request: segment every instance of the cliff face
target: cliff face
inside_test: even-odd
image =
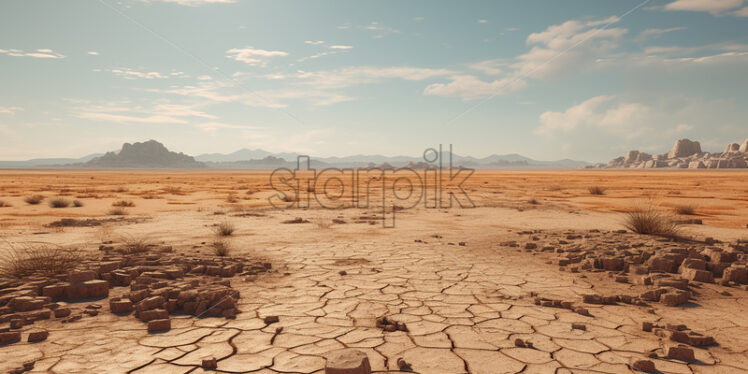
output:
[[[181,153],[171,152],[162,144],[154,140],[150,140],[142,143],[138,142],[133,144],[125,143],[119,153],[110,152],[104,155],[93,159],[83,165],[87,167],[98,168],[167,168],[181,169],[206,168],[205,164],[198,162],[192,157]]]
[[[610,168],[691,168],[695,169],[708,168],[748,168],[748,139],[741,145],[734,143],[727,145],[723,153],[716,153],[702,152],[699,142],[686,139],[677,140],[668,153],[653,156],[643,152],[631,150],[626,157],[621,156],[610,161],[605,167]]]

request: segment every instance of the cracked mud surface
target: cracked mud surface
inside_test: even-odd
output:
[[[661,373],[743,373],[748,366],[748,290],[729,287],[729,296],[721,293],[725,288],[716,284],[701,284],[695,305],[669,307],[656,303],[647,306],[582,304],[582,296],[597,292],[607,294],[639,292],[638,285],[613,282],[607,272],[582,274],[561,271],[545,257],[503,246],[506,241],[527,242],[521,230],[539,230],[551,234],[568,230],[620,230],[620,216],[612,213],[486,207],[468,210],[441,211],[418,209],[400,214],[397,228],[385,230],[378,226],[353,222],[365,212],[358,210],[329,211],[315,210],[271,211],[231,218],[238,228],[232,243],[243,256],[257,254],[272,261],[277,272],[247,279],[233,278],[230,285],[241,292],[236,319],[172,316],[170,332],[148,334],[142,323],[129,316],[117,316],[107,311],[106,300],[98,301],[106,312],[67,325],[53,319],[23,327],[24,341],[0,347],[0,370],[7,371],[35,360],[34,372],[73,373],[200,373],[203,359],[217,358],[217,373],[324,373],[326,354],[348,346],[367,353],[373,372],[400,372],[397,361],[402,357],[416,373],[632,373],[630,364],[637,359],[650,359]],[[114,227],[115,232],[139,233],[174,246],[175,251],[193,251],[210,236],[209,226],[220,220],[210,211],[155,211],[150,220]],[[673,341],[642,330],[642,322],[682,324],[714,337],[718,345],[694,348],[695,363],[663,358]],[[41,235],[44,241],[73,244],[95,252],[101,232],[95,227],[74,227]],[[535,295],[571,301],[588,309],[591,317],[566,309],[535,305]],[[340,218],[349,223],[321,229],[313,223],[288,225],[281,222],[300,217],[310,220]],[[382,316],[407,325],[407,331],[384,332],[375,321]],[[25,334],[32,329],[47,329],[50,337],[41,343],[26,343]],[[7,240],[28,237],[37,227],[6,229]],[[745,230],[722,228],[716,237],[731,241],[744,235]],[[279,316],[279,322],[267,325],[263,320],[267,316]],[[517,339],[532,343],[532,348],[517,347]],[[710,228],[688,227],[696,236]],[[659,358],[646,358],[653,351]],[[69,306],[84,307],[88,302]]]

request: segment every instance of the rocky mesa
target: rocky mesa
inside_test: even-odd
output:
[[[699,142],[686,139],[681,139],[676,141],[673,147],[668,153],[653,155],[635,150],[629,151],[627,155],[615,158],[608,162],[604,167],[611,168],[688,168],[692,169],[737,168],[748,168],[748,138],[742,144],[734,143],[727,145],[724,151],[720,153],[703,152]]]
[[[79,166],[90,168],[153,168],[160,169],[164,168],[181,169],[201,169],[206,167],[204,163],[196,161],[193,157],[181,153],[171,152],[162,144],[154,140],[150,140],[145,142],[125,143],[119,153],[109,152],[100,157],[95,158]]]

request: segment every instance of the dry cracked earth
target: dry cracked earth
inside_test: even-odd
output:
[[[155,242],[169,244],[178,253],[204,253],[211,225],[228,218],[238,227],[231,240],[237,253],[272,263],[272,272],[228,278],[232,288],[240,292],[235,319],[173,314],[169,331],[149,333],[143,323],[132,316],[110,314],[108,298],[60,304],[78,310],[92,304],[101,306],[101,313],[68,324],[52,318],[21,327],[23,341],[0,346],[0,370],[7,372],[28,365],[26,372],[77,373],[325,373],[326,357],[346,347],[365,352],[373,372],[458,373],[631,373],[648,366],[635,366],[636,361],[649,361],[653,373],[748,373],[748,290],[742,285],[690,281],[691,298],[688,303],[672,307],[658,302],[626,303],[584,303],[584,295],[638,295],[654,286],[639,284],[634,271],[559,268],[559,253],[527,250],[526,243],[537,242],[539,247],[559,242],[571,232],[581,234],[575,244],[582,248],[592,247],[583,235],[592,232],[605,234],[609,249],[643,241],[659,245],[658,239],[614,232],[621,229],[621,214],[606,212],[483,207],[474,209],[431,210],[422,208],[401,212],[395,228],[385,229],[376,224],[355,223],[365,212],[358,210],[258,210],[258,214],[223,213],[219,218],[212,210],[157,211],[142,219],[117,222],[104,229],[98,227],[50,228],[16,226],[3,229],[4,240],[17,241],[33,236],[37,240],[76,246],[97,256],[100,242],[123,234],[144,236]],[[716,237],[724,248],[745,236],[745,229],[688,225],[685,233],[701,240],[707,234]],[[684,345],[669,338],[682,325],[716,341],[706,346]],[[50,332],[45,341],[27,343],[27,333],[41,329]],[[670,353],[672,347],[693,350],[693,358]],[[538,302],[538,298],[563,301],[572,307]],[[347,222],[330,226],[313,223],[334,219]],[[404,328],[383,327],[382,316]],[[127,287],[113,287],[111,295],[123,295]],[[283,224],[299,216],[308,223]],[[215,358],[215,368],[204,368],[204,362]],[[623,275],[631,279],[625,283],[614,280]],[[651,332],[641,328],[648,323],[655,325]],[[278,316],[277,322],[267,321],[267,316]]]

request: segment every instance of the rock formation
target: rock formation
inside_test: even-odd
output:
[[[205,164],[198,162],[192,157],[181,153],[171,152],[162,144],[154,140],[150,140],[142,143],[138,142],[133,144],[125,143],[119,153],[109,152],[103,156],[95,158],[83,164],[84,167],[103,168],[172,168],[176,169],[205,168]]]
[[[700,142],[687,139],[681,139],[676,141],[671,150],[667,153],[653,156],[636,150],[629,151],[627,155],[616,158],[599,167],[616,168],[687,168],[696,169],[719,168],[748,168],[748,139],[741,145],[734,143],[727,145],[723,153],[702,152]]]

